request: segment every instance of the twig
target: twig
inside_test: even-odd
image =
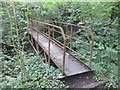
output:
[[[13,8],[14,14],[14,18],[16,29],[16,35],[19,36],[18,31],[17,23],[16,16],[16,12],[15,7],[14,0],[13,1]]]

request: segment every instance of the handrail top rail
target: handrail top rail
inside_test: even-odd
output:
[[[66,40],[65,34],[63,28],[55,25],[50,24],[43,22],[42,22],[35,20],[31,20],[39,23],[41,23],[51,26],[58,28],[59,28],[62,34],[64,40]]]
[[[92,30],[88,27],[86,27],[81,25],[77,25],[69,23],[56,21],[51,20],[41,19],[42,20],[44,20],[54,22],[61,23],[73,26],[81,27],[89,30],[92,38],[93,41],[94,39],[94,35],[93,37]],[[34,19],[39,19],[40,20],[40,18],[36,18]]]

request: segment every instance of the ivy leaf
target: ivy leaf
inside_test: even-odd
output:
[[[17,35],[13,35],[13,37],[18,38],[18,36]]]

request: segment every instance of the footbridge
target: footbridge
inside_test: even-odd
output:
[[[35,52],[39,52],[41,47],[42,49],[48,57],[46,61],[50,66],[50,64],[51,60],[62,72],[62,77],[61,75],[60,79],[66,82],[64,83],[68,85],[72,88],[92,88],[97,86],[102,83],[104,83],[108,80],[103,76],[101,76],[102,78],[102,80],[97,82],[93,78],[95,75],[92,69],[91,70],[92,56],[94,44],[94,37],[90,28],[84,26],[78,25],[62,22],[55,21],[42,19],[33,19],[35,20],[30,20],[31,24],[30,27],[30,31],[29,38],[30,42],[34,48]],[[84,62],[84,61],[88,63],[87,66]],[[81,50],[77,50],[78,47]],[[77,46],[77,48],[76,47],[74,46]],[[71,80],[73,81],[70,81]]]

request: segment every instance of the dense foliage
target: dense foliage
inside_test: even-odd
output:
[[[24,64],[24,77],[21,77],[20,66],[18,61],[14,58],[8,57],[10,56],[4,55],[5,56],[1,57],[1,60],[3,60],[2,64],[3,64],[2,74],[3,73],[1,76],[2,77],[1,79],[2,83],[0,85],[1,88],[39,88],[37,87],[42,88],[62,88],[64,87],[65,89],[65,85],[59,80],[58,79],[58,78],[61,74],[61,72],[57,69],[51,66],[49,69],[47,64],[43,64],[42,62],[42,58],[39,57],[41,56],[34,56],[34,53],[26,54],[24,52],[25,57],[25,61],[26,61]]]
[[[83,2],[79,3],[75,2],[70,2],[66,3],[62,2],[56,3],[49,2],[45,3],[38,3],[34,4],[36,8],[37,9],[31,11],[35,14],[30,15],[32,16],[31,17],[35,16],[39,18],[51,20],[62,21],[79,25],[84,25],[89,27],[92,29],[95,40],[94,44],[93,61],[92,66],[96,71],[96,72],[100,74],[101,73],[107,76],[108,77],[110,82],[106,84],[106,86],[111,87],[111,86],[116,87],[118,87],[119,82],[118,81],[118,52],[120,45],[119,47],[118,40],[119,36],[118,34],[119,16],[119,2],[95,2],[91,3]],[[77,50],[80,52],[82,52],[81,48],[79,48],[80,43],[73,42],[73,47],[77,47],[76,51]],[[82,32],[78,32],[78,34],[80,33]],[[31,6],[33,5],[32,3]],[[77,38],[79,38],[78,36]]]
[[[29,33],[29,28],[28,30],[27,26],[29,23],[27,19],[28,18],[33,18],[35,17],[44,19],[62,21],[71,23],[79,25],[84,25],[89,27],[92,29],[95,40],[94,44],[93,61],[92,66],[96,71],[99,74],[103,73],[102,74],[106,75],[109,79],[109,81],[106,85],[106,86],[111,87],[119,87],[118,72],[118,51],[120,47],[118,43],[118,38],[119,38],[118,34],[119,16],[119,7],[120,3],[118,2],[95,2],[91,3],[85,2],[67,2],[69,3],[61,2],[52,2],[32,3],[26,3],[19,2],[15,3],[15,8],[13,7],[14,3],[7,3],[7,6],[4,2],[3,5],[3,11],[7,12],[4,16],[4,18],[6,26],[4,26],[4,30],[5,30],[3,39],[4,43],[8,45],[8,46],[13,45],[12,49],[13,51],[12,56],[8,51],[9,50],[6,51],[12,59],[17,56],[14,54],[18,55],[18,59],[22,59],[20,57],[25,44],[26,44],[24,36],[28,33]],[[31,83],[36,82],[32,85],[39,86],[40,85],[38,81],[34,81],[37,79],[32,79],[34,80],[28,81],[28,83],[24,82],[23,87],[28,86],[28,88],[30,83],[30,87],[31,87]],[[48,83],[43,83],[41,86],[44,84],[46,85],[42,87],[50,86],[51,80],[48,75],[47,80],[48,78]],[[73,41],[73,46],[77,48],[78,51],[81,51],[78,45],[78,43],[74,42]],[[16,16],[14,15],[14,11],[16,8]],[[45,74],[42,74],[43,78],[39,80],[43,80]],[[24,67],[26,68],[30,68],[28,65]],[[44,65],[39,67],[41,68],[45,67]],[[37,73],[32,74],[37,76]],[[60,83],[62,82],[55,81],[55,82]],[[16,21],[17,22],[17,26],[19,27],[16,27]],[[2,57],[3,62],[5,59],[3,58]],[[30,62],[34,63],[34,60]],[[14,51],[18,50],[19,51],[15,52]],[[54,70],[52,69],[52,67],[50,71]],[[18,85],[21,87],[21,84]],[[56,88],[56,85],[52,86],[54,87],[55,86]],[[10,28],[11,26],[11,30],[9,30]],[[19,33],[17,36],[17,32]],[[29,77],[27,78],[31,78],[33,77]],[[16,30],[19,29],[18,31]],[[80,33],[79,31],[78,34]],[[36,77],[39,78],[41,77]],[[19,77],[18,80],[19,82]]]
[[[42,55],[33,53],[31,52],[34,51],[30,45],[29,41],[28,40],[28,33],[30,33],[29,30],[28,25],[29,23],[27,19],[26,19],[29,12],[22,12],[21,8],[24,10],[28,9],[26,8],[25,7],[26,3],[4,3],[2,2],[0,3],[2,7],[1,8],[3,12],[1,12],[1,14],[3,17],[4,22],[3,23],[1,28],[5,29],[2,32],[2,54],[0,58],[1,69],[2,73],[0,73],[0,88],[41,88],[63,88],[67,87],[63,84],[64,83],[57,78],[61,75],[61,71],[60,70],[55,68],[52,65],[49,69],[49,67],[47,64],[43,63],[45,59],[44,59]]]

